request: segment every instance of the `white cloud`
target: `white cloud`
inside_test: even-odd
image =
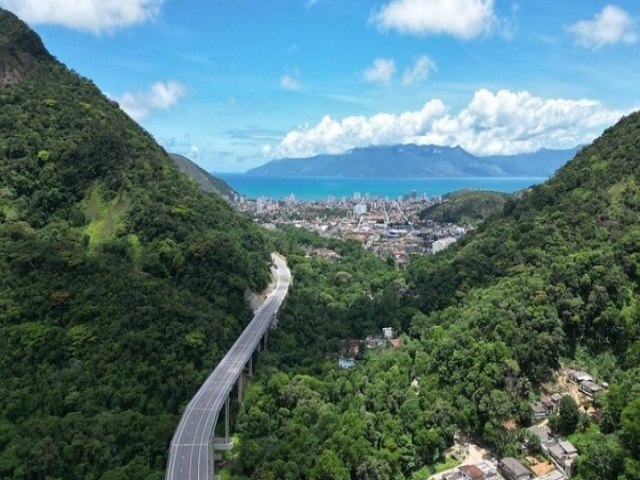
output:
[[[389,84],[396,71],[395,63],[393,59],[379,58],[374,60],[372,65],[364,71],[364,78],[369,82],[376,83],[380,83],[385,85]]]
[[[481,35],[490,33],[497,25],[493,0],[392,0],[379,10],[373,12],[371,19],[381,31],[396,30],[405,34],[428,35],[448,34],[463,39],[470,39]]]
[[[96,34],[113,31],[147,21],[158,15],[165,0],[22,0],[0,0],[0,6],[12,11],[28,23],[37,24],[49,24],[65,26],[73,29],[92,32]]]
[[[136,121],[144,120],[153,110],[168,110],[177,104],[180,99],[186,94],[186,88],[183,84],[172,80],[167,82],[155,82],[147,91],[135,92],[128,92],[118,97],[113,97],[120,105],[123,110]]]
[[[300,84],[298,80],[294,76],[286,74],[281,77],[280,81],[280,85],[283,89],[288,90],[295,91],[300,89]]]
[[[380,113],[371,117],[353,116],[338,120],[326,116],[315,126],[302,126],[288,133],[278,146],[266,146],[262,152],[269,158],[296,157],[308,157],[323,153],[342,153],[354,148],[374,145],[413,144],[431,144],[447,146],[459,145],[470,152],[478,155],[511,154],[534,151],[541,148],[568,148],[589,142],[599,135],[604,127],[611,125],[627,112],[609,109],[596,100],[546,99],[534,96],[525,91],[517,92],[502,90],[495,93],[485,89],[476,91],[470,103],[456,114],[450,113],[449,108],[439,99],[431,99],[419,110],[398,114]]]
[[[567,31],[574,36],[576,43],[587,48],[599,48],[608,45],[614,45],[620,43],[632,44],[638,41],[638,34],[635,23],[628,13],[619,7],[612,5],[608,5],[591,20],[583,20],[571,25],[567,27]]]
[[[426,80],[431,72],[437,71],[437,67],[434,61],[426,55],[420,56],[412,67],[404,71],[402,79],[402,83],[405,85],[411,85],[421,81]]]

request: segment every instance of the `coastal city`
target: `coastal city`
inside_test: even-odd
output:
[[[346,240],[350,239],[361,242],[366,249],[393,263],[399,268],[407,265],[412,254],[436,253],[444,249],[470,230],[470,226],[421,220],[420,213],[427,208],[445,201],[442,196],[429,197],[425,194],[418,195],[415,190],[394,199],[355,192],[352,196],[337,198],[330,196],[325,200],[307,201],[298,201],[292,193],[281,200],[265,198],[249,199],[238,195],[234,202],[237,208],[251,216],[266,228],[274,230],[282,226],[290,225],[318,233],[323,236]],[[331,251],[324,254],[331,255]]]

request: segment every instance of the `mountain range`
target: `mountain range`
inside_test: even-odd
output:
[[[315,176],[356,178],[363,177],[380,178],[435,177],[548,177],[577,154],[581,147],[564,150],[541,149],[535,152],[512,155],[500,155],[481,157],[472,154],[460,147],[450,147],[431,145],[410,145],[377,146],[354,149],[342,154],[325,154],[307,158],[288,158],[273,160],[259,167],[249,170],[246,174],[264,176]]]

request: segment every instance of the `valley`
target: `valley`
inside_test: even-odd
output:
[[[411,61],[399,55],[415,43],[405,26],[400,44],[383,17],[411,5],[414,19],[430,18],[438,2],[394,0],[375,10],[367,3],[331,4],[322,0],[296,6],[308,29],[322,24],[307,19],[325,14],[337,39],[355,12],[368,21],[362,40],[383,38],[398,60],[377,57],[365,71],[340,70],[361,96],[327,93],[295,67],[286,67],[274,81],[242,57],[272,61],[276,50],[296,59],[308,54],[309,44],[290,44],[287,17],[295,7],[261,3],[251,4],[251,27],[282,31],[282,44],[246,34],[235,3],[192,7],[157,2],[151,14],[136,2],[125,25],[98,28],[107,11],[68,37],[63,32],[82,18],[56,3],[59,24],[42,26],[33,11],[47,17],[51,3],[13,3],[43,35],[9,11],[0,0],[0,425],[0,480],[153,480],[217,476],[238,480],[404,480],[445,479],[638,480],[640,467],[640,113],[607,108],[601,101],[535,97],[527,92],[477,90],[471,102],[455,111],[435,99],[416,112],[370,114],[374,109],[418,95],[419,83],[453,68],[443,60],[441,69],[424,52]],[[278,176],[294,164],[308,174],[428,175],[540,175],[548,179],[515,194],[469,191],[428,198],[411,191],[400,198],[361,194],[318,201],[248,199],[184,155],[168,155],[166,146],[244,165],[243,148],[272,140],[260,150],[271,158],[261,173]],[[49,53],[42,38],[65,54],[73,44],[73,63],[94,72],[116,71],[114,78],[134,82],[158,66],[152,59],[161,50],[163,65],[198,65],[187,83],[154,81],[150,90],[109,95]],[[430,43],[435,51],[507,48],[506,40],[491,29],[506,23],[494,13],[494,2],[478,2],[491,21],[479,43],[471,33]],[[293,128],[285,104],[297,110],[358,108],[362,114]],[[604,44],[579,52],[600,67],[616,60]],[[313,65],[319,69],[336,55],[313,35]],[[196,145],[200,127],[232,141]],[[267,292],[276,262],[279,282],[258,308],[251,292]],[[600,15],[625,26],[625,10],[608,5]],[[566,37],[591,31],[576,24],[554,27]],[[460,146],[440,147],[429,138],[455,146],[463,141],[487,155],[472,155]],[[585,45],[575,44],[553,50],[548,35],[545,49],[559,56]],[[130,70],[125,57],[142,52],[146,61]],[[469,11],[469,0],[452,0],[457,16]],[[101,57],[96,48],[117,45],[120,55]],[[554,145],[584,145],[570,150],[536,148],[547,141]],[[178,54],[197,38],[196,56]],[[281,122],[286,117],[287,135],[268,124]],[[637,41],[634,30],[628,31],[624,48]],[[481,75],[485,60],[466,70]],[[309,154],[275,161],[286,152]],[[231,29],[243,42],[228,44]],[[160,31],[171,39],[147,41]],[[495,153],[528,150],[517,157]],[[382,42],[358,41],[359,49]]]

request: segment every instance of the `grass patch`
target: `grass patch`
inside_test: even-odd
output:
[[[227,468],[222,468],[215,473],[221,478],[219,479],[224,480],[230,480],[233,478],[229,469]]]
[[[577,431],[572,434],[568,436],[568,439],[580,452],[585,450],[588,445],[594,442],[596,437],[599,432],[599,428],[596,424],[590,423],[588,428],[584,431],[580,432]]]
[[[115,238],[117,232],[124,227],[124,219],[129,208],[129,204],[126,198],[122,195],[118,195],[112,200],[107,202],[103,198],[100,188],[94,188],[84,202],[84,213],[89,222],[84,231],[90,238],[90,246],[94,247],[103,243],[108,240]]]
[[[432,466],[426,466],[415,472],[411,475],[410,480],[424,480],[432,475],[449,470],[459,465],[461,462],[454,457],[450,455],[445,455],[445,461],[439,462]]]

